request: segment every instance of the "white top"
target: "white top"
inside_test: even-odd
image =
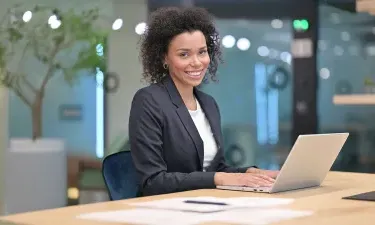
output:
[[[212,132],[211,129],[209,122],[206,117],[203,110],[202,110],[198,101],[196,99],[197,105],[197,110],[189,110],[189,112],[193,120],[202,140],[203,140],[204,146],[204,155],[203,168],[205,168],[210,165],[211,162],[215,156],[217,152],[217,145]]]

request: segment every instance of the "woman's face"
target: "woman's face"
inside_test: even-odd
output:
[[[182,33],[176,36],[171,40],[166,57],[165,58],[165,62],[168,66],[169,72],[172,78],[177,86],[192,87],[199,85],[202,81],[209,65],[210,64],[210,60],[207,49],[206,41],[205,37],[201,31],[194,31]]]

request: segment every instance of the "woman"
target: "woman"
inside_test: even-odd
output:
[[[132,157],[139,176],[140,194],[144,196],[169,193],[204,188],[214,188],[219,185],[270,186],[277,175],[277,171],[260,170],[255,167],[247,168],[234,168],[227,165],[224,159],[222,146],[223,146],[219,108],[215,100],[210,96],[200,91],[196,88],[208,74],[214,80],[220,58],[220,45],[216,29],[209,15],[203,8],[162,8],[152,14],[141,44],[141,57],[144,71],[143,76],[151,85],[141,89],[134,95],[129,120],[129,134]]]

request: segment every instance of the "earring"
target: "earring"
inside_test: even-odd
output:
[[[167,70],[168,68],[168,64],[164,63],[163,66],[163,68]]]

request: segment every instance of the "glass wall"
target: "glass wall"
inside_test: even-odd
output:
[[[246,166],[256,164],[263,168],[278,169],[283,162],[290,149],[292,89],[293,91],[291,64],[290,45],[292,37],[290,21],[277,19],[271,20],[218,19],[216,23],[221,34],[224,63],[218,70],[218,81],[205,84],[202,89],[213,96],[219,104],[222,116],[222,126],[224,138],[226,158],[229,163],[236,166]]]
[[[374,63],[375,57],[375,17],[368,14],[345,11],[340,9],[325,5],[321,5],[319,9],[320,19],[318,54],[319,80],[318,99],[319,121],[320,132],[324,133],[331,132],[349,132],[350,136],[334,166],[334,169],[341,170],[366,172],[375,171],[374,163],[375,159],[375,116],[375,106],[366,104],[360,104],[361,101],[371,98],[375,98],[375,95],[365,96],[364,94],[374,93],[375,69]]]

